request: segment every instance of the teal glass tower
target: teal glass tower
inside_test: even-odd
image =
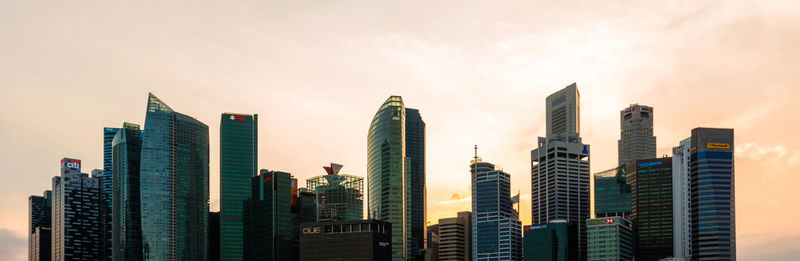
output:
[[[425,156],[425,123],[422,118],[418,109],[406,108],[406,121],[405,125],[406,133],[406,156],[409,163],[406,172],[411,181],[409,197],[410,195],[411,204],[409,208],[411,212],[409,216],[411,220],[411,244],[409,247],[410,254],[409,259],[420,260],[424,260],[424,256],[420,251],[425,248],[426,212],[426,186],[425,177],[426,173]]]
[[[257,115],[222,113],[220,127],[220,234],[221,260],[244,260],[244,215],[243,211],[246,200],[250,198],[251,192],[251,179],[257,175],[257,132]]]
[[[297,254],[295,250],[298,243],[298,234],[295,230],[295,215],[292,210],[292,203],[297,196],[297,180],[291,177],[291,173],[262,169],[258,176],[251,178],[251,197],[245,206],[246,217],[245,221],[244,260],[285,261],[296,260]]]
[[[142,147],[140,171],[141,199],[141,211],[143,256],[144,260],[207,260],[207,225],[209,205],[209,142],[207,125],[191,117],[174,111],[153,94],[149,94]]]
[[[123,128],[118,131],[113,140],[112,145],[113,198],[112,211],[112,228],[113,232],[112,247],[112,254],[113,260],[142,260],[141,208],[140,201],[140,175],[141,139],[139,125],[130,123],[124,123]]]
[[[575,236],[577,227],[566,220],[552,220],[548,223],[528,226],[524,226],[524,230],[523,245],[524,243],[523,258],[524,261],[578,261],[577,249],[579,241]]]
[[[626,182],[625,168],[623,166],[611,169],[594,174],[595,210],[595,217],[611,217],[613,216],[628,217],[631,211],[631,187]]]
[[[411,242],[411,221],[408,207],[411,203],[410,188],[411,177],[405,173],[409,163],[406,157],[406,111],[401,96],[390,96],[382,105],[374,116],[368,132],[367,146],[368,218],[377,219],[391,223],[392,239],[392,260],[406,260]]]
[[[634,245],[632,223],[621,217],[605,217],[586,220],[587,228],[587,238],[588,260],[628,261],[633,260]]]

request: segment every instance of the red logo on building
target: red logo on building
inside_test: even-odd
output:
[[[607,218],[605,221],[605,223],[610,224],[614,223],[614,219],[612,218]]]

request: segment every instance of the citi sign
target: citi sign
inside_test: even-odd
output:
[[[74,169],[80,169],[80,161],[78,160],[72,160],[68,161],[63,159],[62,158],[61,163],[66,165],[66,167]]]

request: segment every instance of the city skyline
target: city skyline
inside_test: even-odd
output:
[[[170,5],[158,12],[137,8],[126,14],[123,6],[108,5],[106,15],[75,7],[38,7],[16,2],[12,8],[0,8],[0,15],[29,29],[2,23],[0,29],[10,40],[0,44],[0,54],[8,59],[0,65],[0,86],[7,91],[0,103],[14,109],[0,113],[0,164],[7,168],[0,178],[0,258],[14,261],[26,254],[26,199],[49,188],[49,178],[58,175],[58,160],[65,157],[82,159],[85,171],[103,167],[100,128],[131,122],[144,126],[143,100],[150,91],[169,102],[170,106],[209,125],[211,210],[219,210],[219,114],[226,111],[260,114],[258,167],[295,173],[300,181],[319,174],[319,165],[333,161],[345,164],[352,175],[366,178],[366,128],[377,105],[390,95],[398,95],[425,114],[427,151],[428,222],[456,215],[458,211],[469,210],[469,180],[464,167],[471,159],[474,144],[512,176],[511,192],[522,191],[521,213],[522,225],[530,225],[530,150],[545,132],[542,102],[547,95],[575,81],[581,87],[581,137],[592,146],[591,173],[615,167],[620,110],[635,102],[659,109],[653,132],[658,137],[657,156],[666,155],[697,126],[736,129],[737,219],[737,257],[744,259],[781,260],[799,253],[791,247],[800,243],[800,226],[792,220],[800,212],[791,200],[800,196],[790,185],[800,182],[794,173],[800,165],[800,140],[792,133],[800,124],[793,112],[800,111],[793,99],[800,94],[796,88],[800,53],[793,49],[800,41],[785,35],[796,35],[799,19],[792,14],[799,7],[771,2],[766,4],[684,4],[662,10],[647,5],[621,9],[623,19],[610,19],[615,13],[605,6],[593,12],[580,9],[571,21],[555,21],[550,14],[524,19],[519,13],[503,18],[509,8],[499,7],[477,17],[476,32],[440,32],[468,19],[458,15],[476,15],[475,5],[460,6],[439,25],[417,8],[409,7],[410,12],[424,17],[405,26],[396,16],[372,26],[357,24],[380,19],[364,15],[344,20],[330,33],[315,36],[331,18],[321,17],[304,22],[302,18],[315,17],[330,9],[281,6],[300,18],[281,16],[265,21],[249,11],[226,7],[201,5],[197,8],[243,15],[231,22],[226,15],[203,16]],[[277,38],[256,33],[270,21],[287,21],[291,29],[268,27]],[[175,12],[191,21],[191,25],[170,23],[164,12]],[[130,20],[140,14],[156,15],[154,20],[135,27]],[[97,26],[92,19],[75,19],[64,9],[111,23]],[[219,26],[191,32],[200,21],[220,21]],[[49,17],[43,22],[28,18],[24,10]],[[536,14],[566,9],[545,4]],[[338,8],[333,17],[341,19],[347,13]],[[63,28],[84,28],[67,35]],[[588,22],[605,17],[607,25]],[[367,11],[384,10],[366,4]],[[285,37],[264,49],[264,44]],[[108,17],[123,14],[118,20]]]

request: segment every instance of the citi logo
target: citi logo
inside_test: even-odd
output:
[[[74,169],[79,169],[80,167],[80,161],[76,160],[72,160],[67,162],[68,161],[63,160],[60,162],[65,163],[66,167]]]

